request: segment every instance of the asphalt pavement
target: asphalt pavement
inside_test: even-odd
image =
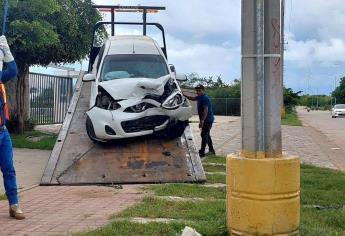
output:
[[[313,128],[319,131],[323,134],[330,140],[336,144],[335,148],[339,148],[345,151],[345,118],[331,118],[331,111],[312,111],[308,112],[304,107],[298,107],[297,110],[299,116],[304,126],[308,126]]]

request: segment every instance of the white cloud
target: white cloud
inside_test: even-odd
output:
[[[241,0],[216,0],[212,1],[198,0],[168,0],[164,1],[146,0],[93,0],[97,4],[111,4],[115,5],[119,4],[124,5],[149,5],[166,6],[166,11],[156,14],[151,14],[147,17],[149,21],[156,21],[162,23],[170,33],[175,32],[186,33],[201,37],[214,33],[218,33],[222,34],[229,33],[240,34],[240,8]],[[140,15],[120,13],[116,16],[119,19],[128,19],[130,18],[140,20]]]
[[[240,24],[240,0],[217,0],[212,2],[200,0],[191,0],[187,1],[179,0],[155,1],[142,0],[130,1],[94,0],[96,4],[104,4],[138,5],[150,5],[167,6],[167,11],[148,16],[149,21],[158,22],[162,24],[165,28],[169,62],[175,64],[176,68],[179,72],[188,73],[195,72],[203,76],[214,75],[222,75],[224,79],[231,80],[240,77],[240,50],[239,46]],[[141,14],[132,14],[120,13],[116,16],[119,21],[140,21]],[[238,38],[238,46],[231,47],[230,36],[223,41],[219,38],[218,34],[235,34]],[[140,34],[140,31],[123,27],[116,27],[117,34]],[[162,38],[157,33],[149,34],[158,41]],[[212,41],[220,41],[221,43],[217,44]],[[208,40],[203,40],[206,36]]]
[[[168,35],[167,40],[169,46],[168,51],[169,62],[175,64],[177,70],[184,73],[196,72],[202,75],[222,75],[224,79],[231,80],[239,77],[240,73],[240,69],[238,61],[238,58],[240,58],[240,48],[228,48],[221,46],[195,43],[197,44],[190,44],[178,39]]]
[[[286,54],[286,60],[298,67],[309,67],[313,65],[316,66],[328,66],[332,64],[341,62],[345,62],[345,43],[344,39],[338,38],[331,38],[327,40],[323,40],[309,39],[296,41],[293,37],[289,41],[289,45]]]
[[[340,38],[344,37],[345,33],[345,7],[343,0],[306,0],[300,1],[290,0],[286,0],[286,8],[287,24],[286,30],[289,31],[289,28],[299,39],[304,38],[313,38],[323,40],[331,38]]]

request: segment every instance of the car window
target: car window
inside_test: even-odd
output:
[[[100,50],[100,52],[98,56],[97,68],[97,72],[99,70],[100,64],[102,60],[103,54],[105,50],[105,46],[104,44]]]
[[[345,104],[338,104],[333,107],[336,109],[345,109]]]
[[[102,69],[101,77],[101,81],[107,81],[116,79],[131,78],[149,78],[156,79],[169,74],[168,68],[164,59],[161,55],[148,55],[128,54],[123,55],[109,55],[105,57]]]

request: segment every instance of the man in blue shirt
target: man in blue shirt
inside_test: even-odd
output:
[[[8,82],[10,79],[15,78],[18,72],[17,66],[12,55],[5,36],[1,36],[0,39],[0,167],[3,175],[4,185],[6,193],[9,203],[9,212],[10,216],[16,219],[20,220],[25,219],[25,215],[20,209],[18,205],[18,197],[16,179],[16,175],[13,160],[13,152],[11,139],[9,134],[6,128],[6,122],[9,118],[9,111],[7,101],[5,88],[4,83]],[[7,68],[3,72],[3,62],[7,63]]]
[[[215,151],[213,145],[212,139],[210,135],[211,128],[214,121],[214,115],[212,110],[212,106],[209,98],[205,92],[205,88],[203,85],[199,84],[199,85],[195,87],[195,88],[197,95],[196,97],[192,97],[184,94],[185,97],[193,101],[197,101],[197,107],[200,123],[199,122],[199,127],[201,130],[201,137],[202,139],[201,148],[199,151],[200,158],[205,156],[205,149],[207,144],[209,148],[209,154],[215,155]]]

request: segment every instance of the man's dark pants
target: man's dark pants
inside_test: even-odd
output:
[[[208,145],[209,149],[210,152],[214,152],[214,150],[213,143],[211,138],[210,133],[212,126],[213,123],[207,122],[205,122],[202,128],[201,135],[202,140],[200,152],[202,154],[206,153],[205,152],[206,145]]]

